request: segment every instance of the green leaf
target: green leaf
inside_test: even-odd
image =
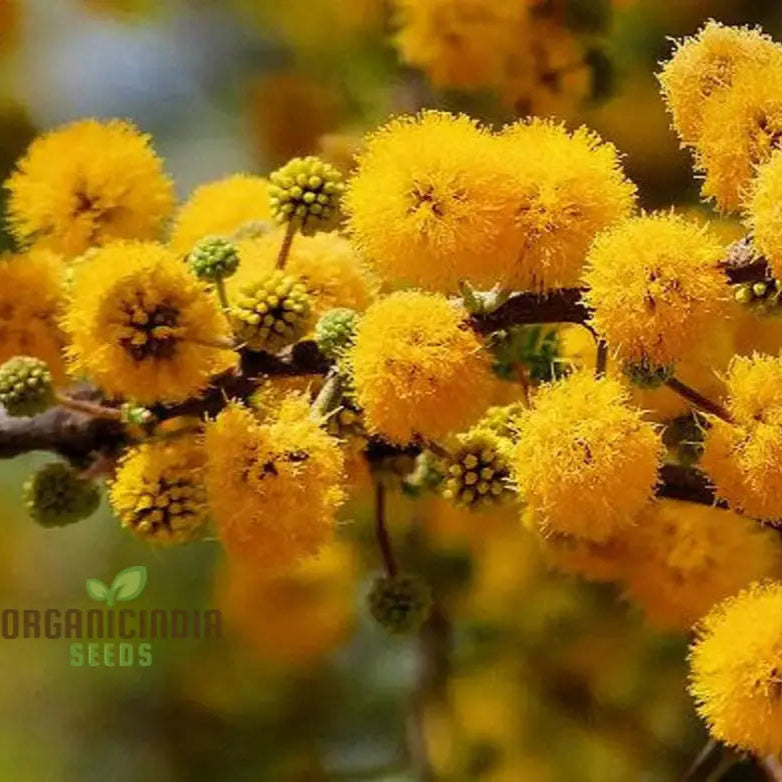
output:
[[[97,601],[103,601],[107,599],[109,592],[108,587],[99,579],[93,578],[88,578],[86,581],[86,590],[89,597]]]
[[[112,602],[114,600],[129,601],[139,596],[145,587],[147,576],[146,568],[143,566],[132,566],[119,572],[115,577],[112,584],[111,591]]]

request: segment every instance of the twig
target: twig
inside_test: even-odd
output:
[[[62,406],[95,418],[100,418],[109,420],[122,421],[122,414],[120,410],[85,400],[74,398],[60,392],[55,393],[56,401]]]
[[[721,405],[710,400],[675,377],[671,377],[666,381],[666,385],[672,390],[702,410],[715,416],[728,423],[732,423],[732,418],[726,409]]]
[[[608,356],[608,347],[604,340],[599,339],[597,343],[597,349],[595,369],[595,376],[598,378],[605,376],[607,368]]]
[[[381,480],[377,479],[375,485],[375,532],[378,545],[382,558],[387,577],[392,578],[397,574],[397,567],[392,545],[386,524],[385,494],[386,490]]]
[[[718,765],[723,752],[723,745],[719,742],[713,739],[709,739],[696,757],[692,764],[687,771],[681,778],[681,782],[704,782],[708,779],[711,772]]]
[[[318,422],[322,421],[337,405],[342,395],[342,379],[337,370],[332,367],[322,387],[312,405],[311,410],[311,417]]]
[[[276,268],[281,270],[285,268],[288,257],[295,234],[296,230],[295,222],[289,221],[286,230],[283,240],[276,262]]]
[[[215,289],[223,311],[227,318],[231,308],[228,298],[225,283],[222,277],[218,277],[215,281]]]

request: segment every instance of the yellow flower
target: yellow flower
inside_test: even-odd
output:
[[[284,568],[318,552],[332,537],[336,511],[343,500],[343,456],[336,441],[328,436],[310,416],[308,406],[300,398],[291,398],[283,403],[276,418],[269,423],[259,423],[247,408],[231,404],[206,427],[206,443],[208,460],[206,481],[209,501],[221,539],[231,558],[266,569]]]
[[[227,338],[228,327],[216,303],[175,255],[161,245],[141,242],[117,242],[98,250],[76,267],[72,297],[64,318],[64,325],[72,341],[68,350],[74,369],[89,376],[108,394],[132,398],[143,404],[161,401],[172,402],[181,400],[203,389],[213,375],[232,366],[237,358],[233,352],[211,346],[215,341]]]
[[[748,227],[752,234],[755,245],[770,263],[774,276],[778,279],[782,278],[782,212],[779,205],[782,200],[782,153],[776,151],[769,161],[758,169],[750,196],[746,204]]]
[[[527,506],[533,521],[544,534],[563,534],[598,542],[607,541],[620,530],[631,525],[635,516],[652,496],[662,451],[661,439],[654,426],[643,421],[641,412],[626,406],[627,393],[616,381],[606,378],[596,379],[585,373],[576,373],[568,378],[541,388],[530,409],[518,418],[519,436],[514,459],[515,476],[520,497]]]
[[[341,306],[362,312],[376,296],[379,287],[377,279],[367,268],[346,239],[335,233],[319,233],[312,236],[296,236],[290,251],[284,272],[304,282],[312,302],[313,322],[328,310]],[[251,283],[274,270],[277,256],[284,237],[284,229],[276,229],[267,235],[238,242],[240,264],[236,275],[228,282],[229,294],[246,284]]]
[[[396,39],[402,58],[405,62],[425,70],[435,86],[467,88],[493,86],[503,81],[506,59],[518,44],[518,39],[524,28],[527,16],[526,3],[521,0],[395,0],[399,27]]]
[[[752,586],[715,607],[701,623],[690,656],[690,691],[696,702],[699,714],[707,723],[714,738],[741,749],[764,755],[782,751],[782,698],[780,694],[781,681],[779,672],[782,637],[782,585],[776,581]]]
[[[238,174],[199,186],[177,212],[169,243],[175,252],[182,255],[188,254],[199,240],[210,235],[229,236],[246,223],[270,220],[269,182],[264,178],[242,174]]]
[[[669,365],[681,359],[708,334],[723,314],[727,288],[726,281],[718,265],[724,254],[721,244],[703,228],[672,214],[659,213],[631,219],[598,236],[589,252],[584,280],[588,288],[584,300],[594,311],[592,323],[597,332],[626,360],[637,362],[645,359],[655,365]]]
[[[357,401],[364,411],[368,429],[404,444],[419,435],[433,439],[441,438],[451,431],[463,429],[487,407],[491,384],[488,360],[479,341],[466,322],[466,313],[441,296],[409,291],[395,293],[373,304],[359,323],[354,349],[349,353],[354,375]]]
[[[656,626],[671,629],[688,629],[716,603],[756,580],[765,578],[777,572],[781,561],[777,533],[731,511],[693,503],[666,500],[655,504],[643,513],[629,534],[633,563],[626,574],[629,596],[642,606],[649,620]]]
[[[721,211],[736,211],[749,188],[758,166],[768,161],[779,146],[782,125],[782,61],[765,64],[755,62],[736,71],[732,89],[718,100],[708,102],[704,108],[702,132],[696,147],[696,166],[704,175],[702,196],[713,198]]]
[[[0,364],[17,355],[33,356],[46,362],[55,380],[62,383],[66,375],[62,351],[65,343],[65,338],[59,326],[59,320],[65,303],[64,264],[60,258],[45,250],[33,250],[28,253],[15,255],[8,254],[0,256],[0,278],[4,282],[0,288]]]
[[[45,134],[34,141],[5,185],[9,193],[9,221],[16,238],[23,243],[32,242],[68,256],[77,256],[92,246],[99,246],[116,239],[156,239],[174,206],[173,184],[163,171],[161,161],[150,147],[150,138],[128,122],[116,120],[105,122],[83,120]]]
[[[737,356],[731,361],[726,379],[726,383],[729,396],[727,405],[731,414],[737,422],[750,427],[759,422],[782,424],[782,359],[778,356],[768,356],[755,353],[751,357]]]
[[[219,590],[219,601],[227,621],[253,648],[262,660],[289,666],[305,666],[314,662],[346,640],[354,620],[354,591],[357,567],[355,553],[349,545],[335,541],[321,550],[318,556],[303,560],[284,573],[271,573],[246,565],[232,564]]]
[[[630,216],[634,208],[636,188],[625,176],[621,168],[617,151],[611,144],[605,143],[594,133],[582,127],[570,135],[563,125],[551,121],[534,120],[509,126],[501,136],[508,168],[517,195],[514,227],[517,234],[518,258],[508,279],[510,286],[526,288],[544,288],[574,286],[578,284],[585,254],[596,233]]]
[[[542,539],[544,554],[553,565],[564,572],[573,574],[594,582],[610,582],[617,581],[624,577],[632,565],[629,558],[629,551],[625,536],[621,534],[603,541],[597,542],[561,534],[552,534]]]
[[[124,527],[140,538],[154,544],[167,545],[187,542],[198,538],[203,534],[208,518],[205,487],[203,483],[205,456],[201,447],[192,437],[183,436],[175,440],[146,443],[131,449],[124,455],[110,488],[109,497],[111,505]]]
[[[515,205],[515,190],[502,156],[502,147],[492,135],[467,117],[426,110],[419,115],[396,118],[368,138],[363,152],[359,155],[357,172],[349,183],[343,206],[348,218],[349,231],[359,252],[371,262],[381,277],[437,289],[456,291],[460,280],[466,279],[481,287],[491,287],[508,273],[515,249],[506,243]]]
[[[685,144],[697,143],[702,129],[704,109],[707,103],[720,99],[733,88],[735,72],[750,63],[764,64],[782,62],[782,48],[758,29],[723,25],[711,20],[696,35],[680,41],[671,59],[665,63],[659,77],[664,99],[672,115],[674,128]]]

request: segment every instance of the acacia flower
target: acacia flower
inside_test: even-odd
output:
[[[77,256],[93,246],[99,246],[116,239],[156,239],[174,207],[173,186],[151,146],[150,138],[129,122],[117,120],[105,122],[82,120],[44,134],[34,141],[5,185],[9,193],[9,221],[15,237],[23,244],[31,243],[70,256]]]
[[[203,535],[208,518],[204,480],[205,455],[200,445],[191,437],[184,436],[171,441],[148,442],[131,449],[124,455],[110,487],[109,497],[111,505],[123,526],[145,541],[158,545],[178,544],[196,539]]]
[[[368,429],[399,443],[406,443],[419,435],[436,440],[451,431],[463,429],[487,407],[491,385],[488,358],[479,341],[466,322],[466,312],[439,295],[409,291],[395,293],[371,305],[359,323],[354,346],[348,355],[352,366],[357,400],[365,415]]]
[[[537,289],[577,285],[587,249],[595,234],[630,216],[635,206],[636,187],[623,173],[617,151],[610,143],[603,142],[597,134],[583,127],[572,133],[556,122],[536,119],[528,122],[519,122],[505,129],[500,138],[505,154],[508,170],[517,194],[513,226],[518,254],[507,279],[508,286]]]
[[[776,279],[782,279],[782,212],[779,207],[782,197],[782,152],[775,152],[769,161],[758,168],[752,188],[745,206],[747,214],[747,223],[758,251],[768,260]]]
[[[519,432],[513,465],[519,496],[526,505],[532,521],[544,534],[563,534],[598,542],[607,541],[620,530],[633,524],[636,515],[652,497],[663,447],[660,436],[654,426],[644,421],[642,413],[626,405],[627,393],[618,382],[607,378],[596,379],[587,373],[577,373],[564,380],[542,387],[535,397],[532,408],[523,412],[517,422]]]
[[[656,503],[643,513],[629,535],[632,566],[627,569],[626,580],[629,596],[640,604],[651,623],[659,627],[673,630],[689,628],[716,603],[752,583],[774,574],[782,562],[777,536],[775,532],[731,511],[694,503],[667,500]]]
[[[506,276],[513,257],[513,247],[507,244],[508,226],[512,224],[515,190],[502,156],[502,148],[488,131],[466,116],[426,110],[418,115],[396,118],[367,138],[364,151],[358,157],[357,171],[349,182],[343,205],[348,218],[348,228],[356,248],[383,277],[435,289],[455,291],[463,278],[479,286],[491,287]]]
[[[15,255],[7,254],[0,256],[0,277],[4,283],[0,287],[0,363],[16,355],[34,356],[46,362],[55,381],[63,381],[66,375],[63,354],[65,338],[59,324],[66,300],[63,262],[59,257],[48,251],[36,249],[27,253]]]
[[[276,417],[267,423],[260,423],[247,408],[232,403],[207,425],[205,443],[209,457],[206,478],[209,502],[220,537],[231,558],[266,569],[283,568],[318,552],[332,537],[335,520],[335,512],[344,499],[342,485],[344,461],[339,445],[310,417],[308,405],[301,398],[291,397],[283,403]]]
[[[724,254],[723,246],[705,228],[672,214],[657,213],[631,219],[599,235],[589,251],[584,279],[588,289],[583,298],[593,311],[592,326],[628,362],[646,361],[657,366],[669,365],[685,357],[688,350],[699,343],[719,321],[724,312],[727,288],[724,276],[718,265]]]
[[[161,401],[172,402],[181,400],[203,389],[214,374],[235,364],[235,354],[214,345],[228,337],[228,326],[215,301],[174,254],[161,245],[141,242],[117,242],[96,251],[75,269],[72,297],[64,317],[64,325],[71,339],[68,351],[74,370],[89,375],[107,394],[132,398],[143,404]]]
[[[782,585],[776,581],[753,585],[714,607],[697,628],[697,638],[691,647],[690,662],[690,692],[695,699],[698,712],[706,722],[713,737],[739,749],[765,755],[782,751],[782,681],[779,673],[782,632]]]
[[[671,58],[664,64],[659,77],[663,95],[673,120],[673,126],[683,142],[687,144],[697,143],[702,129],[704,108],[708,102],[721,99],[733,87],[736,71],[750,63],[767,64],[782,61],[782,48],[756,28],[729,26],[710,20],[696,35],[679,41]]]

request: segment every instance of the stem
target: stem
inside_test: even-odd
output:
[[[675,377],[671,377],[666,381],[666,385],[672,390],[702,410],[715,416],[728,423],[733,423],[731,416],[723,406],[710,400]]]
[[[397,572],[397,566],[390,537],[386,526],[385,499],[386,490],[381,480],[376,480],[375,487],[375,529],[377,541],[381,553],[386,574],[388,578],[394,578]]]
[[[723,745],[714,739],[709,739],[697,756],[687,771],[681,779],[681,782],[695,782],[708,780],[713,770],[718,767],[723,751]]]
[[[296,229],[294,222],[292,221],[287,224],[286,232],[276,261],[276,268],[281,270],[285,267],[294,237]]]
[[[76,399],[57,391],[55,398],[60,405],[67,408],[90,416],[94,418],[99,418],[118,421],[122,421],[122,414],[120,410],[84,400]]]
[[[230,306],[224,281],[222,277],[219,277],[215,282],[215,289],[223,311],[227,316],[230,310]]]
[[[597,349],[595,371],[595,375],[597,379],[604,377],[607,369],[608,355],[608,346],[601,338],[597,343]]]
[[[319,422],[334,408],[341,397],[342,391],[342,379],[336,370],[332,367],[322,387],[312,405],[310,414],[313,420]]]
[[[758,761],[761,768],[762,768],[770,782],[782,782],[782,765],[776,755],[768,755]]]

